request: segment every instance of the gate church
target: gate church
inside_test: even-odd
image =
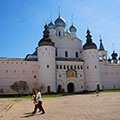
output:
[[[39,41],[38,46],[33,54],[28,54],[25,59],[18,59],[0,58],[0,94],[17,94],[9,87],[16,81],[26,81],[29,87],[28,93],[32,93],[32,89],[42,86],[45,88],[43,92],[48,92],[46,91],[55,92],[63,90],[66,92],[79,92],[85,90],[90,91],[94,91],[99,84],[100,89],[120,89],[120,67],[118,55],[114,50],[110,58],[107,58],[107,51],[104,49],[101,38],[100,43],[99,50],[96,45],[92,40],[92,37],[88,28],[86,34],[86,43],[82,46],[82,41],[76,36],[77,28],[72,24],[69,29],[69,30],[65,31],[66,21],[59,15],[55,22],[51,22],[47,25],[44,26],[43,38]]]

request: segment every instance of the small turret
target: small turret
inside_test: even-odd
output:
[[[100,39],[100,44],[99,51],[105,51],[102,41],[102,39]]]
[[[76,27],[72,24],[69,29],[70,33],[72,39],[76,38],[76,31],[77,31]]]
[[[49,37],[48,25],[47,27],[47,25],[44,26],[45,30],[43,32],[43,38],[39,41],[38,46],[40,46],[49,45],[54,46],[54,41],[53,43]]]
[[[51,21],[48,25],[49,35],[51,36],[55,35],[55,24]]]
[[[87,33],[86,40],[86,42],[83,46],[83,48],[84,50],[89,49],[97,49],[97,48],[96,44],[92,42],[92,36],[90,34],[89,28],[86,33]]]
[[[118,54],[117,53],[116,54],[114,50],[112,54],[111,53],[112,59],[114,64],[117,63],[118,60],[117,59]]]
[[[100,34],[100,40],[99,53],[99,57],[100,61],[106,61],[107,59],[107,51],[105,51],[102,41],[101,36]]]
[[[111,63],[111,60],[109,56],[108,62]]]
[[[57,36],[61,38],[62,37],[64,37],[65,33],[64,28],[65,30],[66,22],[60,15],[60,14],[59,12],[59,17],[55,20],[56,34]]]
[[[66,36],[69,37],[70,37],[70,31],[69,33],[68,28],[65,33]]]

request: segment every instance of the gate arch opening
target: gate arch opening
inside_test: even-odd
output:
[[[67,90],[69,93],[73,93],[74,91],[74,85],[71,81],[67,86]]]

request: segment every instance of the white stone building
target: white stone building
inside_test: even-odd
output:
[[[77,28],[72,24],[69,30],[65,31],[66,22],[60,15],[53,23],[52,21],[47,25],[49,26],[45,25],[45,29],[43,33],[43,37],[38,44],[38,46],[33,54],[28,54],[25,59],[18,59],[0,58],[0,94],[16,94],[16,92],[12,90],[10,86],[16,81],[26,81],[30,89],[25,93],[32,93],[32,90],[39,87],[44,86],[44,92],[59,92],[63,90],[66,92],[78,92],[86,90],[89,91],[94,91],[98,86],[101,90],[104,89],[120,89],[120,64],[117,62],[120,60],[117,56],[117,52],[113,51],[112,58],[107,59],[107,51],[105,51],[101,39],[100,42],[100,46],[98,50],[96,44],[92,42],[92,37],[90,34],[89,28],[87,31],[86,42],[83,46],[82,41],[76,36]]]

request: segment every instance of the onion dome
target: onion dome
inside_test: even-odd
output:
[[[120,57],[118,59],[120,62]]]
[[[70,28],[69,27],[70,32],[74,31],[75,33],[77,29],[76,28],[76,27],[72,24]]]
[[[117,60],[118,53],[117,55],[117,52],[116,54],[114,50],[112,54],[111,53],[112,59],[113,60]]]
[[[108,60],[110,63],[111,61],[110,56]]]
[[[87,33],[86,39],[87,37],[86,42],[83,46],[83,50],[90,49],[97,49],[97,47],[95,43],[93,43],[91,38],[93,37],[90,35],[90,32],[88,28]]]
[[[63,18],[59,16],[55,21],[55,26],[60,26],[65,27],[66,26],[66,22]]]
[[[67,29],[66,32],[66,36],[70,36],[70,33]]]
[[[47,45],[54,46],[54,42],[51,42],[53,41],[49,38],[49,34],[48,27],[47,25],[44,26],[45,30],[43,32],[43,38],[39,41],[38,46],[42,46]]]
[[[54,29],[55,28],[55,24],[51,21],[48,25],[48,29]]]

